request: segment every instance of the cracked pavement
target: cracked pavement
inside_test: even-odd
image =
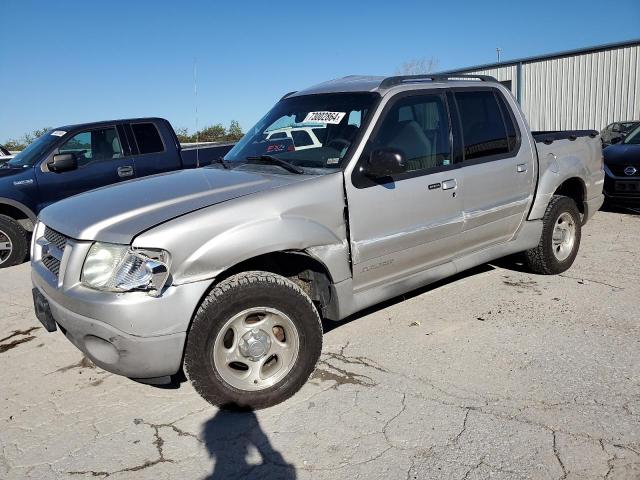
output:
[[[100,370],[89,361],[58,332],[49,335],[33,316],[28,264],[0,271],[0,478],[138,479],[191,478],[319,479],[356,478],[405,479],[640,479],[640,276],[639,261],[640,215],[599,212],[583,231],[582,247],[575,265],[561,276],[537,276],[524,271],[515,259],[502,260],[378,306],[345,323],[328,325],[319,367],[299,393],[281,405],[253,413],[222,412],[204,402],[186,382],[177,390],[152,388]]]

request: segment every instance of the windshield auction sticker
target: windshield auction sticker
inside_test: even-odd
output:
[[[50,133],[52,134],[50,135],[60,137],[64,136],[67,132],[65,131],[59,130],[57,130]]]
[[[318,111],[320,112],[309,112],[305,118],[303,123],[312,123],[335,124],[339,124],[344,117],[346,113],[342,112]]]

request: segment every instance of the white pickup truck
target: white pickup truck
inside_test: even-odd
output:
[[[298,391],[313,371],[322,347],[321,317],[338,321],[360,310],[423,285],[508,254],[522,252],[531,270],[544,275],[568,270],[577,255],[582,227],[603,203],[603,155],[597,131],[531,132],[511,93],[491,77],[412,76],[408,77],[346,77],[285,95],[225,157],[210,167],[174,172],[123,183],[66,199],[42,210],[33,236],[32,275],[37,316],[50,332],[58,328],[93,361],[104,369],[149,383],[169,382],[184,370],[198,392],[211,403],[227,407],[262,408],[282,401]],[[324,126],[313,148],[299,148],[288,138],[268,138],[268,133],[284,125],[293,128],[308,124]]]

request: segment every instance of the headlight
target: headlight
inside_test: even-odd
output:
[[[134,250],[127,246],[97,242],[93,244],[85,260],[82,273],[82,284],[94,289],[120,292],[136,290],[144,290],[155,296],[159,295],[169,276],[168,266],[169,262],[169,253],[161,250]]]

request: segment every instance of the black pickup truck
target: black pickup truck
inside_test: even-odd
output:
[[[127,180],[165,172],[208,165],[228,152],[234,145],[210,145],[182,148],[170,123],[163,118],[138,118],[90,123],[59,127],[46,133],[13,158],[0,166],[0,269],[24,262],[28,248],[28,235],[32,230],[37,214],[45,207],[60,200],[86,191]]]

